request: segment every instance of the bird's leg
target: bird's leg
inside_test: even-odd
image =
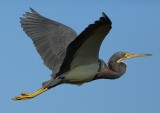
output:
[[[44,92],[48,90],[48,88],[45,88],[43,87],[33,93],[30,94],[26,93],[21,93],[21,95],[11,99],[14,100],[25,100],[33,98]]]

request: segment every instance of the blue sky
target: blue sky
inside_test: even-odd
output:
[[[1,16],[0,20],[0,41],[0,49],[1,53],[0,58],[0,70],[1,75],[0,84],[1,91],[0,96],[0,112],[3,113],[75,113],[160,113],[160,81],[159,69],[160,31],[159,27],[160,25],[160,1],[156,0],[135,0],[130,2],[126,0],[117,1],[97,0],[93,1],[89,0],[88,1],[84,0],[79,1],[71,0],[36,0],[33,1],[29,0],[16,0],[12,1],[6,0],[0,0],[0,12]],[[110,18],[112,20],[113,26],[111,31],[102,44],[100,52],[100,58],[107,62],[110,56],[117,51],[126,51],[132,53],[150,53],[154,55],[152,57],[148,57],[132,59],[124,61],[128,64],[127,71],[122,78],[115,80],[99,80],[79,86],[69,85],[61,85],[33,99],[24,101],[12,101],[11,98],[18,95],[22,92],[32,92],[41,87],[41,83],[49,79],[51,72],[43,63],[32,42],[23,31],[19,23],[19,19],[25,11],[29,11],[29,7],[31,7],[44,16],[60,22],[69,26],[76,30],[78,34],[85,29],[88,25],[92,23],[100,17],[102,12],[105,12]]]

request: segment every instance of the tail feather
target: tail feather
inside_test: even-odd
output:
[[[43,87],[46,88],[51,88],[56,86],[62,83],[62,79],[58,78],[53,78],[43,83],[42,84]]]

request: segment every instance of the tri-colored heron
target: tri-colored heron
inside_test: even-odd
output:
[[[103,60],[99,59],[99,52],[100,46],[105,37],[109,32],[112,27],[111,25],[112,23],[110,19],[102,12],[102,17],[93,24],[91,24],[82,32],[78,36],[74,30],[62,24],[44,17],[39,14],[31,8],[31,12],[26,12],[21,19],[21,25],[26,33],[32,40],[38,52],[44,61],[44,63],[47,67],[53,71],[52,78],[48,81],[44,82],[42,87],[38,90],[31,94],[23,93],[19,96],[12,99],[15,100],[20,100],[29,99],[34,97],[58,85],[66,83],[80,85],[87,82],[90,82],[97,79],[116,79],[120,77],[125,73],[127,65],[122,61],[126,59],[131,58],[145,56],[150,56],[150,54],[130,54],[126,52],[118,52],[113,55],[109,61],[107,65]]]

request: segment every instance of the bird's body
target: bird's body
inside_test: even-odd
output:
[[[84,83],[99,79],[116,79],[120,77],[125,73],[127,65],[122,61],[126,59],[131,58],[142,56],[150,56],[150,54],[130,54],[126,52],[117,52],[112,56],[107,64],[99,58],[99,51],[101,44],[105,37],[109,32],[112,27],[112,23],[110,19],[102,12],[102,17],[93,24],[91,24],[81,33],[78,36],[75,31],[69,27],[55,21],[53,21],[42,16],[32,9],[31,8],[31,12],[26,12],[21,19],[21,25],[26,33],[32,40],[37,50],[44,62],[47,67],[52,70],[52,78],[49,80],[43,83],[43,87],[31,94],[26,93],[22,93],[21,96],[18,96],[12,99],[15,100],[20,100],[32,98],[58,85],[66,83],[80,85]]]
[[[68,83],[76,83],[74,84],[79,83],[77,84],[81,83],[88,82],[92,80],[97,73],[99,69],[99,65],[98,63],[94,63],[92,64],[79,66],[72,69],[71,71],[64,73],[65,76],[64,81]]]

